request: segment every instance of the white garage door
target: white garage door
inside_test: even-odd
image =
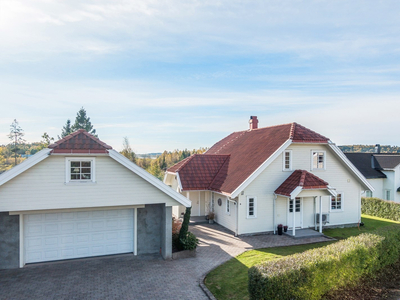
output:
[[[29,263],[58,260],[123,253],[133,252],[133,209],[117,210],[85,211],[58,213],[51,213],[24,215],[24,234],[25,262]]]

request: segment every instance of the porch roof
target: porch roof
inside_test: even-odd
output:
[[[294,197],[298,195],[302,190],[311,189],[325,189],[331,191],[328,183],[315,175],[305,170],[296,170],[275,190],[275,194],[284,196],[289,197]]]

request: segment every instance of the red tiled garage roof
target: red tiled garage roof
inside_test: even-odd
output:
[[[107,153],[107,150],[112,149],[112,147],[101,141],[97,138],[85,131],[84,129],[81,129],[52,144],[47,147],[53,149],[52,153],[66,153],[64,154],[71,153]]]
[[[328,183],[311,173],[307,171],[303,170],[296,170],[275,190],[275,194],[283,195],[286,196],[290,196],[293,191],[299,186],[305,189],[328,189]]]
[[[229,162],[221,168],[218,175],[209,186],[209,189],[230,194],[234,191],[252,174],[277,150],[289,139],[297,143],[328,143],[329,139],[297,123],[286,124],[243,131],[233,133],[218,142],[205,153],[197,156],[204,157],[214,155],[230,155]],[[207,160],[196,160],[192,162],[188,159],[179,163],[167,170],[174,173],[178,171],[181,182],[186,181],[186,189],[196,189],[198,185],[192,185],[197,179],[197,175],[196,167],[200,173],[207,166],[200,166],[201,163],[208,164]],[[190,167],[192,171],[189,173],[181,174],[180,167],[183,165],[190,165],[195,163],[197,164]]]

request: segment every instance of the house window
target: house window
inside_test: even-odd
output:
[[[343,194],[339,192],[335,198],[335,196],[331,196],[331,211],[335,211],[342,210],[343,200]]]
[[[373,197],[373,193],[371,191],[367,190],[366,193],[366,197]]]
[[[312,170],[322,170],[326,168],[325,165],[325,156],[326,156],[324,151],[312,151]]]
[[[299,197],[296,197],[295,200],[295,210],[296,212],[300,212],[301,206],[301,202]],[[289,204],[289,212],[292,213],[293,213],[293,201],[294,200],[290,199]]]
[[[385,200],[391,200],[390,190],[385,190]]]
[[[66,182],[95,182],[94,174],[94,170],[95,166],[94,167],[95,158],[66,158]]]
[[[230,214],[230,203],[229,199],[226,199],[226,213],[229,214]]]
[[[286,171],[291,171],[292,169],[292,151],[290,150],[288,150],[284,152],[283,159],[283,170]]]
[[[247,218],[255,218],[257,217],[256,212],[257,214],[257,204],[256,197],[248,196],[247,199]]]

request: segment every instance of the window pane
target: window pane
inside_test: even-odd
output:
[[[71,173],[80,173],[80,168],[71,168]]]
[[[82,167],[90,167],[91,166],[91,162],[89,161],[83,161],[82,163]]]
[[[71,180],[75,180],[80,179],[80,178],[79,174],[71,174]]]
[[[88,174],[81,174],[81,179],[82,179],[86,180],[91,179],[91,174],[90,173]]]
[[[89,168],[82,168],[82,171],[80,172],[85,173],[91,173],[91,169]]]
[[[72,161],[71,163],[71,167],[80,167],[80,162],[78,161]]]

